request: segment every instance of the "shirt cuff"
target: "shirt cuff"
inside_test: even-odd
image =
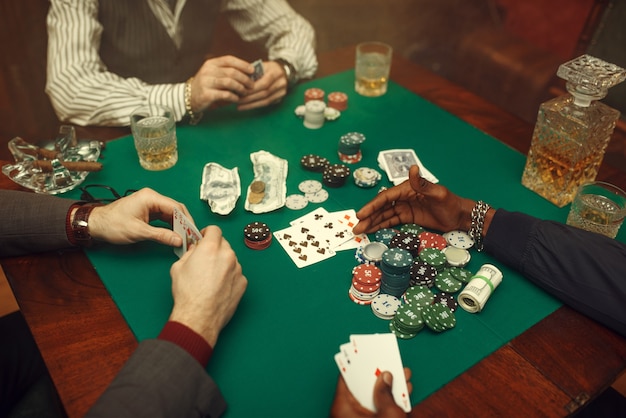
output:
[[[197,333],[185,325],[174,321],[168,321],[165,325],[157,338],[163,340],[169,341],[179,346],[189,353],[194,358],[204,367],[206,367],[213,352],[213,349],[209,343]]]

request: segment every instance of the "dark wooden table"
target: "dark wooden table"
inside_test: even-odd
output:
[[[565,417],[610,385],[626,366],[626,339],[566,307],[562,307],[454,380],[415,407],[413,416],[521,416]],[[68,250],[38,255],[0,259],[1,263],[8,277],[20,306],[33,332],[69,416],[74,417],[82,416],[113,378],[138,344],[91,264],[81,251]],[[523,153],[527,153],[533,127],[467,91],[400,57],[395,56],[391,76],[393,80]],[[320,77],[351,68],[354,62],[354,48],[346,48],[320,55]],[[598,178],[626,188],[626,166],[605,161]],[[127,129],[80,128],[79,137],[110,139],[129,133]],[[0,188],[19,188],[0,174]]]

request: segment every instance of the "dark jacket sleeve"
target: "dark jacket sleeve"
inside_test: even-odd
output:
[[[168,341],[155,339],[142,341],[136,350],[117,376],[85,417],[181,417],[218,417],[226,410],[226,403],[217,386],[198,362],[184,350],[175,344]]]
[[[66,227],[66,217],[69,209],[75,201],[54,196],[27,192],[4,190],[0,190],[0,256],[13,256],[72,247],[67,238]]]
[[[626,245],[610,238],[553,221],[540,220],[524,214],[498,209],[495,214],[484,241],[485,250],[496,258],[522,273],[525,277],[574,309],[616,331],[626,337]]]

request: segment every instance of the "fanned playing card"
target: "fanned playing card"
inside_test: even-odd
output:
[[[173,230],[183,239],[183,245],[174,249],[175,254],[180,257],[188,250],[189,246],[195,243],[203,237],[200,232],[196,227],[184,214],[176,208],[174,208],[173,219]]]
[[[305,224],[297,224],[278,231],[274,232],[274,236],[298,268],[301,268],[310,265],[334,256],[335,252],[331,250],[323,238],[319,236],[317,232],[312,230]]]

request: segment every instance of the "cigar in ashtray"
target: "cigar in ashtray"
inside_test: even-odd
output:
[[[79,172],[83,171],[87,172],[100,171],[102,168],[102,163],[94,161],[59,161],[68,171],[75,172]],[[41,169],[44,172],[52,172],[53,170],[52,162],[48,160],[33,160],[33,167]]]

